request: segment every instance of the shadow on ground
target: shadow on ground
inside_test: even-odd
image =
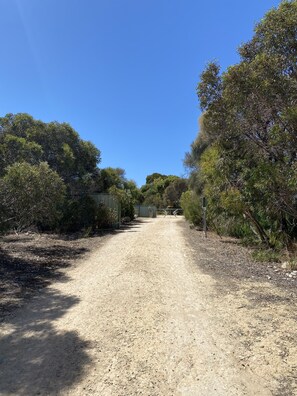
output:
[[[141,228],[143,224],[146,224],[152,222],[152,219],[148,218],[138,218],[130,222],[121,224],[120,228],[116,230],[114,230],[115,233],[119,233],[129,231],[140,231]]]
[[[99,229],[92,234],[87,236],[87,238],[91,239],[93,238],[111,235],[115,235],[121,233],[129,231],[132,232],[138,232],[141,227],[141,225],[146,223],[151,222],[151,219],[143,218],[138,218],[134,220],[133,221],[122,224],[121,225],[119,229],[115,229],[111,228],[107,229]],[[82,232],[78,232],[76,233],[64,234],[60,234],[55,236],[56,239],[62,241],[75,241],[84,238],[84,236]]]
[[[17,254],[10,254],[0,247],[0,319],[8,312],[15,308],[19,307],[24,301],[41,289],[47,286],[54,280],[66,281],[68,278],[63,269],[71,265],[70,260],[73,260],[86,253],[88,249],[80,248],[59,246],[41,247],[28,246],[24,245],[22,248],[17,250]],[[11,245],[13,242],[9,242]]]
[[[0,395],[50,395],[59,394],[64,389],[76,383],[83,376],[90,361],[87,351],[89,344],[80,338],[75,331],[60,332],[55,329],[53,325],[54,321],[64,315],[71,307],[79,302],[79,298],[63,295],[50,289],[45,289],[39,294],[23,309],[17,311],[17,315],[7,317],[4,322],[5,336],[1,338],[0,345]]]
[[[148,218],[138,218],[134,220],[133,221],[122,224],[121,225],[119,229],[108,230],[98,231],[99,236],[100,235],[105,234],[109,234],[113,235],[120,234],[124,232],[139,232],[141,229],[143,224],[146,224],[152,222],[152,219]]]
[[[216,281],[216,287],[222,291],[228,292],[240,290],[242,283],[252,282],[253,284],[260,283],[262,288],[265,281],[278,287],[287,292],[296,294],[297,278],[288,278],[286,275],[286,270],[282,269],[279,263],[273,263],[257,262],[252,259],[251,254],[248,249],[240,245],[239,242],[230,238],[222,239],[210,234],[208,238],[204,238],[203,233],[189,228],[186,222],[180,223],[180,225],[183,229],[183,233],[192,252],[193,259],[202,270],[205,273],[212,276]],[[259,294],[259,303],[263,301],[262,294]],[[281,302],[280,299],[275,298],[274,303]],[[254,304],[255,295],[252,300]]]
[[[63,236],[52,237],[29,236],[5,237],[0,252],[0,318],[2,318],[3,335],[0,340],[0,395],[57,395],[80,381],[92,363],[89,352],[94,346],[88,341],[82,339],[76,331],[60,331],[55,326],[55,322],[80,301],[76,296],[66,296],[48,286],[55,280],[66,281],[70,279],[64,270],[72,264],[74,259],[81,257],[99,243],[101,238],[89,238],[95,242],[88,245],[86,238],[83,243],[73,238],[63,240]],[[112,232],[114,234],[125,232],[138,232],[142,224],[151,221],[138,219],[130,223],[123,225],[120,229]],[[8,315],[10,310],[14,310],[14,315]],[[30,304],[23,303],[30,297]],[[91,248],[82,247],[83,245]]]

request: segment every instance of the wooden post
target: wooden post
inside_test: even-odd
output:
[[[202,200],[203,217],[203,225],[204,237],[207,238],[207,225],[206,216],[207,206],[207,202],[206,197],[203,197]]]

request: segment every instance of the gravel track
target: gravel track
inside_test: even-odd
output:
[[[0,349],[0,395],[81,395],[120,396],[145,395],[150,396],[184,395],[207,396],[272,395],[270,379],[259,378],[257,374],[241,364],[236,354],[239,347],[236,339],[229,332],[228,326],[214,315],[216,307],[210,296],[215,292],[215,280],[209,275],[199,270],[193,259],[193,253],[187,244],[180,224],[185,221],[181,218],[168,217],[146,220],[108,239],[86,259],[74,267],[65,269],[63,280],[43,289],[23,307],[7,317],[2,326]]]

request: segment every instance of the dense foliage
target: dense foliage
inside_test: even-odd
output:
[[[141,187],[142,198],[145,205],[153,205],[159,208],[163,208],[169,206],[176,207],[180,207],[180,198],[183,192],[187,191],[187,180],[177,176],[169,175],[169,176],[156,173],[147,176],[145,185]]]
[[[41,162],[47,162],[50,168],[58,173],[72,194],[79,193],[90,187],[90,179],[95,178],[97,173],[97,165],[100,160],[100,151],[91,143],[80,139],[79,135],[69,124],[55,122],[45,123],[41,121],[33,119],[33,117],[27,114],[9,114],[4,117],[0,118],[0,176],[4,175],[8,166],[18,162],[26,162],[32,165],[38,164]]]
[[[122,215],[133,217],[133,203],[137,198],[139,191],[134,182],[126,180],[123,169],[108,168],[100,170],[96,167],[100,160],[100,152],[92,143],[82,140],[77,133],[69,124],[54,122],[46,123],[36,120],[28,114],[9,114],[0,119],[0,231],[12,229],[22,230],[31,226],[37,226],[40,230],[53,229],[67,232],[81,230],[82,228],[89,229],[103,228],[115,222],[113,212],[101,205],[97,205],[89,194],[96,192],[110,192],[117,196],[122,206]]]
[[[134,219],[134,205],[139,202],[140,196],[139,190],[133,180],[127,180],[124,169],[118,168],[110,168],[110,167],[102,170],[100,175],[103,186],[103,191],[111,194],[118,199],[121,205],[121,214],[122,218],[130,219]]]
[[[65,195],[65,185],[59,175],[49,167],[47,163],[43,162],[37,165],[31,165],[25,162],[20,163],[16,162],[8,167],[4,176],[0,181],[0,208],[2,228],[12,227],[20,231],[34,224],[41,224],[49,226],[54,225],[61,216],[61,210]]]
[[[210,221],[219,231],[242,237],[251,237],[256,234],[262,242],[273,247],[279,247],[292,241],[297,235],[297,208],[296,204],[297,190],[297,1],[282,1],[279,7],[268,12],[255,29],[254,38],[239,49],[241,61],[221,74],[219,64],[210,63],[201,76],[197,91],[203,113],[200,132],[185,160],[186,165],[191,168],[190,186],[197,196],[206,196],[209,202],[208,211]],[[189,193],[183,197],[185,211],[191,220],[198,221],[200,214],[193,210]]]

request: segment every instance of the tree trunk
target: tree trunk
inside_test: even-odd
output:
[[[260,238],[262,242],[266,244],[268,247],[272,247],[269,241],[269,237],[267,235],[265,231],[261,225],[257,220],[251,211],[251,210],[247,209],[249,210],[245,210],[244,213],[248,219],[252,222],[255,227]]]

